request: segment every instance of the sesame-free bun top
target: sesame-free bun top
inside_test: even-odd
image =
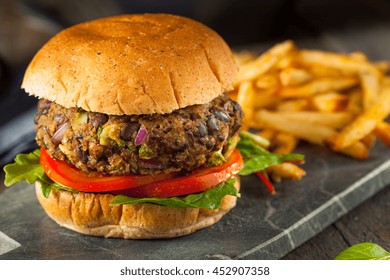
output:
[[[225,42],[217,33],[200,23],[184,17],[166,14],[141,14],[137,15],[123,15],[82,23],[64,30],[56,35],[41,48],[28,66],[23,81],[22,86],[29,94],[55,102],[65,107],[79,107],[85,110],[117,115],[165,113],[191,105],[207,103],[232,87],[237,71],[231,51]]]

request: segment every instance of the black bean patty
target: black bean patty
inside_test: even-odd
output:
[[[39,101],[37,114],[35,118],[37,138],[37,143],[46,148],[51,156],[58,159],[65,160],[85,171],[98,171],[109,174],[116,175],[135,173],[147,174],[164,173],[183,170],[188,171],[209,164],[211,156],[218,152],[224,153],[228,150],[229,140],[236,135],[241,125],[243,115],[240,106],[225,94],[207,104],[191,106],[177,110],[170,114],[137,115],[119,116],[89,112],[76,108],[65,108],[55,103],[43,99]]]

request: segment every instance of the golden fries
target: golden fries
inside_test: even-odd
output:
[[[353,119],[353,115],[347,112],[325,112],[303,111],[297,111],[293,112],[283,112],[277,113],[295,122],[304,122],[315,124],[322,125],[337,129],[342,128],[346,125]]]
[[[309,81],[312,77],[312,76],[307,70],[296,68],[290,67],[292,68],[286,68],[281,70],[279,76],[281,84],[286,87],[289,86],[295,86],[300,85]]]
[[[363,92],[363,101],[362,99],[364,109],[367,109],[377,101],[380,89],[380,77],[378,76],[374,73],[361,73],[360,76],[361,84]]]
[[[265,110],[261,110],[256,112],[254,117],[260,127],[269,128],[284,132],[289,133],[297,137],[317,145],[324,145],[326,139],[336,134],[336,130],[326,126],[312,123],[295,121],[291,119],[287,116],[276,112],[272,112]]]
[[[344,154],[357,159],[364,159],[368,157],[370,149],[375,145],[375,140],[379,139],[390,147],[390,124],[384,121],[390,114],[390,76],[385,75],[390,69],[390,61],[384,61],[372,62],[363,52],[356,52],[349,54],[344,54],[315,50],[299,49],[291,40],[278,44],[262,54],[256,57],[247,53],[237,57],[240,62],[238,78],[234,84],[237,100],[243,108],[245,128],[254,128],[260,130],[259,134],[268,139],[271,143],[270,150],[276,153],[292,153],[300,139],[314,144],[329,147],[332,151]],[[273,179],[278,180],[285,178],[301,178],[305,172],[291,163],[285,163],[268,169]]]
[[[304,176],[306,175],[306,172],[301,168],[291,163],[287,162],[284,163],[268,167],[267,170],[270,174],[273,181],[278,182],[279,182],[283,179],[286,179],[299,180]]]
[[[273,146],[271,148],[272,152],[279,154],[287,154],[292,153],[298,143],[298,139],[293,135],[288,133],[278,132],[274,137],[272,142]]]
[[[374,131],[375,136],[379,138],[383,143],[389,147],[390,147],[390,124],[383,121],[382,121],[378,123]]]
[[[254,93],[252,83],[248,82],[243,82],[239,87],[239,88],[237,96],[237,102],[242,106],[244,115],[246,116],[244,120],[243,128],[246,129],[249,127],[248,119],[249,121],[252,117],[254,110],[253,106],[252,106],[254,98]]]
[[[385,87],[380,96],[377,102],[367,110],[360,115],[351,123],[344,128],[337,136],[332,139],[329,139],[329,142],[332,148],[337,151],[345,148],[349,146],[362,139],[368,135],[376,128],[377,124],[385,119],[390,113],[390,87]]]
[[[274,66],[279,62],[282,57],[294,50],[295,46],[292,41],[287,41],[282,43],[275,46],[254,60],[246,64],[241,67],[241,71],[239,71],[237,79],[235,83],[237,85],[245,81],[249,81],[254,79],[267,72]]]
[[[347,76],[352,76],[360,74],[358,73],[371,72],[380,75],[379,70],[372,64],[360,58],[356,59],[356,55],[352,56],[335,53],[326,52],[315,50],[302,50],[299,54],[299,59],[302,64],[315,65],[320,65],[325,68],[334,69]]]
[[[347,89],[354,86],[359,82],[353,78],[345,78],[341,77],[341,78],[332,77],[332,78],[325,77],[323,78],[319,78],[310,82],[309,82],[302,86],[298,87],[287,87],[283,88],[278,92],[278,96],[286,98],[293,98],[308,97],[316,94],[330,91]]]
[[[342,111],[346,108],[349,103],[349,97],[343,94],[333,91],[329,92],[328,92],[314,96],[310,99],[310,104],[313,109],[322,112],[333,112]]]

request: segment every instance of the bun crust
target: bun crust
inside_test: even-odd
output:
[[[212,225],[218,221],[230,210],[236,205],[236,197],[228,195],[223,198],[220,209],[213,210],[194,208],[173,208],[147,203],[131,205],[119,205],[109,206],[110,201],[115,197],[111,194],[81,193],[75,194],[70,192],[52,189],[48,198],[45,198],[42,194],[40,184],[36,182],[36,193],[40,203],[48,215],[61,226],[83,234],[104,237],[131,239],[147,239],[170,238],[180,236],[187,235],[201,229]],[[236,175],[236,189],[240,187],[239,177]]]
[[[79,107],[85,110],[117,115],[165,113],[191,105],[207,103],[232,87],[237,71],[231,51],[225,42],[217,33],[200,23],[184,17],[165,14],[143,14],[110,17],[79,24],[64,30],[48,41],[35,56],[26,70],[22,86],[29,94],[55,102],[65,107]]]

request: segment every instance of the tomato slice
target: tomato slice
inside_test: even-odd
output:
[[[41,147],[40,163],[48,177],[54,181],[60,184],[78,191],[89,192],[108,192],[136,187],[158,181],[169,179],[175,177],[178,173],[161,174],[151,175],[133,175],[117,176],[105,175],[99,172],[82,172],[78,170],[73,166],[69,164],[65,161],[53,159],[44,148]]]
[[[114,194],[121,194],[133,197],[154,197],[158,198],[178,196],[201,192],[212,188],[216,186],[230,178],[241,170],[243,166],[243,160],[240,153],[236,148],[226,163],[220,166],[205,168],[199,168],[187,175],[157,182],[134,188],[130,188],[125,190],[115,191]]]
[[[114,176],[104,175],[98,172],[81,172],[71,165],[64,161],[53,159],[43,147],[41,149],[40,163],[48,177],[60,184],[79,191],[88,192],[110,192],[116,194],[122,194],[135,197],[167,197],[178,196],[205,191],[220,184],[239,172],[243,166],[243,160],[239,151],[234,150],[228,161],[220,166],[199,168],[184,176],[177,177],[178,173],[161,174],[151,175],[136,175]]]

